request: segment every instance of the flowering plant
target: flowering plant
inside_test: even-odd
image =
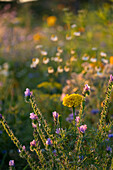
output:
[[[19,141],[14,134],[7,124],[5,118],[0,113],[0,122],[11,139],[18,149],[21,157],[26,159],[31,169],[35,170],[36,169],[76,169],[80,168],[95,169],[102,168],[109,169],[113,169],[113,165],[112,150],[113,144],[110,145],[110,141],[113,135],[113,134],[109,134],[109,130],[112,128],[113,122],[109,121],[109,124],[106,124],[106,115],[109,104],[109,101],[113,83],[113,77],[111,74],[107,90],[105,99],[103,103],[103,107],[97,129],[89,129],[88,125],[84,124],[84,119],[85,98],[89,93],[90,88],[87,84],[83,90],[83,95],[76,94],[68,95],[64,98],[63,103],[66,106],[73,108],[73,124],[71,124],[69,128],[65,129],[60,128],[62,127],[61,115],[54,111],[53,114],[54,126],[51,130],[39,109],[37,103],[36,105],[35,99],[33,95],[28,88],[26,89],[25,96],[26,101],[30,103],[33,109],[33,113],[30,113],[30,116],[34,130],[33,134],[34,138],[30,143],[30,151],[28,151],[27,152],[26,147],[21,145]],[[80,105],[80,109],[78,114],[75,120],[75,107]],[[12,166],[14,165],[14,161],[10,159],[9,165]],[[32,156],[30,152],[36,152],[37,157]],[[67,98],[69,99],[67,103]]]

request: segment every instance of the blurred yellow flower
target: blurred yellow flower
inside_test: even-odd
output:
[[[65,106],[72,107],[76,107],[80,105],[82,100],[82,96],[78,94],[73,94],[69,95],[67,94],[63,99],[63,105]]]
[[[113,56],[111,56],[110,59],[110,64],[112,64],[113,66]]]
[[[47,18],[47,22],[48,26],[54,26],[56,22],[57,18],[54,16],[50,16]]]
[[[41,35],[38,33],[34,35],[33,38],[34,41],[39,41],[41,39]]]

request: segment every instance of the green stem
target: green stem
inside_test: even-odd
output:
[[[75,107],[73,105],[73,122],[75,125]]]

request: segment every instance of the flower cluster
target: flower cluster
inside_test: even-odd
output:
[[[38,117],[36,114],[32,113],[30,113],[30,119],[34,120],[39,118]]]
[[[63,105],[65,106],[72,107],[76,107],[80,105],[82,100],[82,96],[78,94],[73,94],[69,95],[67,94],[63,99]]]
[[[14,160],[10,160],[9,162],[9,166],[12,167],[14,166]]]
[[[52,145],[52,142],[50,138],[49,137],[46,141],[46,145]]]
[[[61,116],[55,111],[53,112],[54,124],[58,118],[58,123],[52,130],[47,123],[39,109],[37,107],[34,96],[31,96],[30,101],[30,105],[31,103],[33,109],[33,113],[30,113],[30,117],[32,120],[33,131],[33,135],[34,139],[30,143],[30,150],[36,152],[38,159],[36,160],[33,154],[29,153],[29,151],[26,151],[26,147],[21,145],[19,141],[14,135],[7,124],[3,116],[0,113],[0,118],[1,118],[0,122],[14,143],[17,147],[21,156],[26,159],[31,169],[69,169],[73,169],[87,167],[91,170],[93,161],[94,168],[100,167],[102,163],[102,168],[106,166],[112,168],[112,146],[109,142],[113,136],[111,128],[112,124],[106,124],[105,119],[106,114],[106,110],[108,106],[112,87],[111,88],[112,83],[109,83],[108,86],[105,101],[106,105],[102,109],[100,121],[96,130],[94,129],[87,130],[87,125],[83,123],[84,111],[84,101],[85,95],[83,98],[81,95],[77,94],[66,95],[63,100],[63,105],[73,108],[73,118],[74,120],[72,125],[64,130],[61,127],[61,119],[60,121]],[[75,113],[75,107],[81,104],[80,111]],[[25,95],[30,97],[31,93],[30,90],[27,88]],[[14,160],[10,160],[9,163],[11,169],[14,165]],[[85,86],[85,91],[89,90],[89,86]],[[37,125],[41,124],[41,126]],[[111,82],[111,76],[110,79]],[[90,157],[90,159],[87,158]]]
[[[25,97],[26,102],[28,102],[32,94],[32,92],[28,89],[30,88],[26,88],[26,89],[25,93],[24,91]]]
[[[85,132],[87,128],[87,125],[82,125],[79,127],[79,131],[82,133],[86,133]]]
[[[55,110],[53,113],[52,111],[53,115],[54,120],[57,120],[59,115]]]

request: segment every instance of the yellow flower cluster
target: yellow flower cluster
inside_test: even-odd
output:
[[[47,22],[48,26],[54,26],[56,22],[57,18],[54,16],[50,16],[47,18]]]
[[[71,107],[75,107],[81,104],[82,98],[82,96],[78,94],[73,94],[69,95],[67,94],[63,99],[63,105],[66,106]]]

